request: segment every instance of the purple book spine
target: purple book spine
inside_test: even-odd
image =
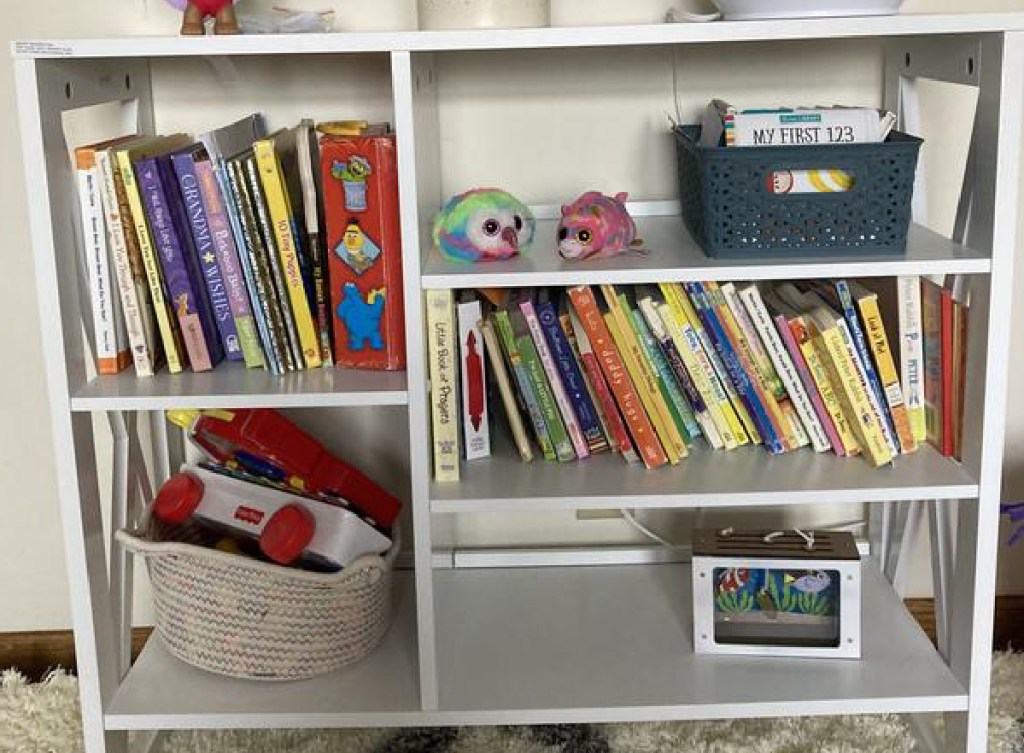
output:
[[[811,375],[801,351],[790,329],[787,319],[782,315],[777,315],[774,319],[775,325],[790,356],[825,432],[835,452],[840,455],[845,454],[845,448],[835,428],[830,415],[825,407],[816,384]]]
[[[217,255],[210,223],[205,208],[196,169],[195,152],[177,153],[171,157],[181,197],[190,227],[196,257],[205,285],[212,314],[227,360],[243,361],[243,355],[232,311],[227,289]]]
[[[212,366],[188,272],[161,179],[156,160],[151,158],[138,161],[135,168],[146,212],[153,234],[169,302],[180,324],[192,371],[208,371]]]
[[[224,355],[215,323],[194,244],[185,207],[178,186],[170,155],[164,155],[157,158],[157,165],[170,212],[171,219],[178,237],[180,254],[184,260],[189,281],[193,294],[202,332],[209,354],[211,367],[220,362]]]

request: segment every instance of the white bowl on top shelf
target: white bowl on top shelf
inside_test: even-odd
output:
[[[550,0],[418,0],[419,27],[425,30],[530,28],[550,26]]]
[[[712,0],[726,20],[755,20],[866,16],[877,15],[894,15],[898,14],[902,0]]]

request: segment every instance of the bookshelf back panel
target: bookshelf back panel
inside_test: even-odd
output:
[[[222,125],[256,111],[264,112],[270,130],[293,126],[305,117],[318,121],[352,119],[393,122],[393,105],[389,56],[381,54],[358,55],[313,55],[204,58],[156,59],[151,62],[153,85],[155,125],[159,132],[183,131],[197,133]]]

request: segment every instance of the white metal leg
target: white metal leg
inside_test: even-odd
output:
[[[981,753],[986,747],[999,512],[1005,420],[1004,401],[1008,384],[1009,326],[1012,295],[1012,271],[1019,206],[1018,167],[1020,163],[1021,120],[1024,116],[1024,34],[1012,32],[983,37],[980,46],[978,116],[974,135],[977,161],[975,185],[967,230],[967,243],[975,248],[992,250],[993,267],[1001,272],[990,277],[987,285],[976,285],[971,298],[964,464],[978,473],[980,493],[977,505],[961,504],[957,532],[955,580],[951,597],[954,607],[951,621],[949,658],[952,670],[969,691],[969,713],[951,726],[951,744],[965,743],[969,753]]]
[[[420,285],[421,250],[418,242],[422,221],[438,210],[440,199],[440,157],[435,148],[424,146],[439,144],[436,75],[433,56],[394,52],[391,56],[393,90],[398,148],[405,304],[408,354],[425,353],[422,296]],[[430,481],[429,452],[424,450],[430,446],[426,365],[424,357],[410,357],[407,367],[409,396],[410,460],[416,576],[421,705],[426,710],[438,709],[438,698],[433,585],[431,519],[428,492]]]
[[[66,109],[131,98],[130,81],[149,87],[146,66],[134,61],[93,61],[68,67],[59,61],[17,60],[15,66],[28,192],[35,199],[29,203],[45,362],[68,573],[82,707],[82,721],[87,753],[120,753],[127,748],[127,734],[104,730],[103,709],[119,683],[122,653],[118,645],[108,575],[91,417],[71,412],[70,392],[85,383],[86,346],[81,335],[79,285],[76,262],[78,237],[69,219],[75,216],[76,205],[60,115]]]

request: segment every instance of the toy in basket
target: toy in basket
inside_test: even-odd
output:
[[[351,507],[380,526],[388,528],[396,521],[402,503],[352,466],[329,454],[322,445],[278,412],[270,409],[232,409],[211,411],[181,410],[168,411],[168,419],[186,430],[190,439],[211,461],[230,469],[241,469],[266,481]]]
[[[855,541],[849,533],[820,531],[737,531],[728,528],[723,530],[700,530],[694,531],[692,569],[694,621],[694,645],[696,653],[717,653],[804,657],[860,658],[860,607],[861,563]]]
[[[181,524],[191,519],[217,530],[258,542],[259,550],[272,561],[284,565],[299,563],[318,569],[338,571],[363,555],[384,553],[390,548],[392,541],[349,510],[315,499],[294,495],[278,489],[251,483],[203,467],[186,466],[162,486],[152,505],[152,514],[166,523]]]

